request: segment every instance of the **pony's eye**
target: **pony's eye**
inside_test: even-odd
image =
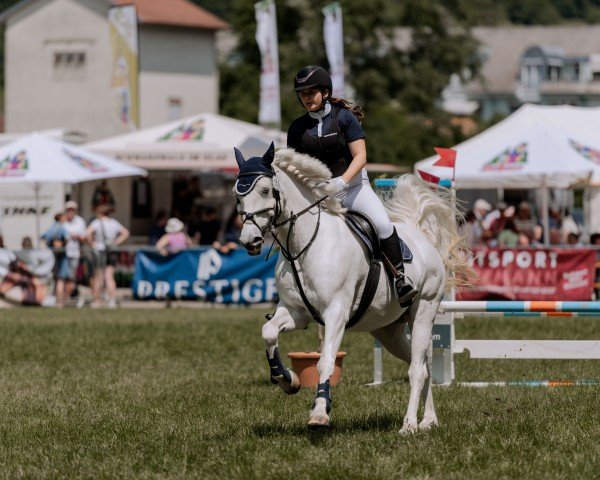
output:
[[[265,188],[267,187],[260,189],[260,194],[264,196],[268,195],[269,193],[269,188]]]

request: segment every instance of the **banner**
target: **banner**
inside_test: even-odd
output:
[[[176,299],[199,300],[218,303],[248,304],[274,301],[276,297],[274,270],[277,259],[277,254],[265,261],[267,250],[257,256],[249,256],[245,250],[235,250],[224,256],[214,249],[208,248],[200,250],[188,250],[166,257],[154,252],[141,250],[136,253],[135,270],[132,287],[134,297],[141,300],[148,299]]]
[[[140,125],[139,118],[139,87],[138,78],[139,74],[138,59],[138,46],[137,15],[135,5],[123,5],[109,8],[108,18],[110,27],[110,35],[112,50],[111,87],[115,115],[120,125],[129,130],[137,129]]]
[[[477,274],[478,284],[471,289],[465,289],[457,293],[457,299],[462,300],[500,299],[517,300],[585,301],[591,299],[594,287],[596,254],[594,250],[586,249],[573,249],[547,248],[518,250],[518,249],[477,249],[473,250],[473,266]]]
[[[264,0],[255,4],[255,10],[257,26],[256,35],[256,39],[261,55],[260,97],[259,118],[259,124],[270,124],[279,127],[281,123],[278,46],[276,14],[275,4],[273,0]]]
[[[330,66],[330,70],[333,86],[333,90],[332,95],[336,97],[345,98],[344,59],[344,49],[343,28],[342,9],[338,2],[334,2],[323,8],[324,20],[324,39],[328,61]]]

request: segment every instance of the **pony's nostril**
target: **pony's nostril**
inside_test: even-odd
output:
[[[257,243],[261,242],[263,238],[258,236],[253,238],[252,243],[256,244]]]

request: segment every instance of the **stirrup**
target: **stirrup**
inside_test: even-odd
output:
[[[409,307],[414,299],[417,293],[417,291],[408,279],[404,275],[400,275],[394,279],[395,292],[397,299],[402,307]]]

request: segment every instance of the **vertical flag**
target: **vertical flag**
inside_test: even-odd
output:
[[[255,4],[255,10],[257,26],[256,35],[256,39],[261,55],[260,97],[259,118],[259,123],[273,125],[279,128],[281,123],[280,102],[279,71],[277,30],[276,13],[274,0],[264,0]]]
[[[342,9],[338,2],[334,2],[323,8],[324,20],[324,38],[327,56],[330,67],[330,73],[332,78],[333,88],[333,96],[344,98],[345,94],[344,61],[343,25],[342,16]]]
[[[108,16],[110,28],[110,35],[112,50],[111,89],[113,96],[114,111],[119,124],[130,130],[139,128],[140,124],[139,117],[139,84],[137,16],[135,5],[124,5],[110,8]]]

